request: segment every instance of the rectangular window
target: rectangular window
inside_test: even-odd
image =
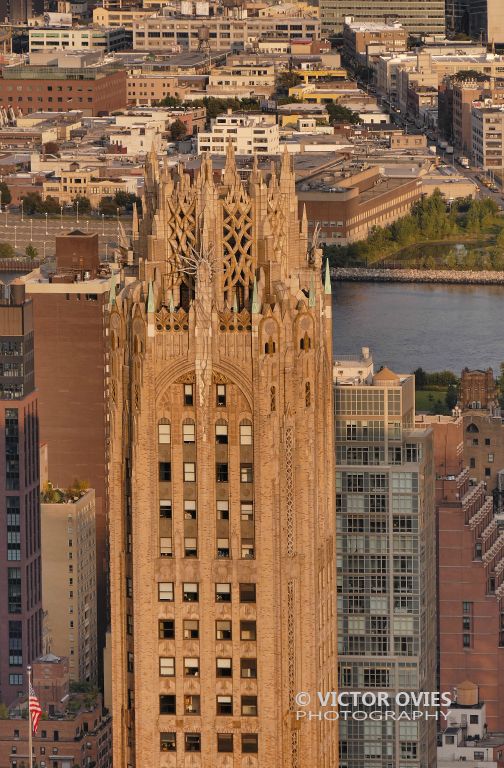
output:
[[[160,557],[173,557],[172,542],[172,537],[160,537]]]
[[[228,501],[217,501],[217,519],[222,520],[229,520],[229,505]]]
[[[245,695],[241,697],[241,712],[242,716],[252,716],[256,717],[258,713],[257,702],[257,696]]]
[[[240,424],[240,445],[252,445],[252,424]]]
[[[227,678],[232,677],[232,658],[217,658],[216,663],[216,678]]]
[[[160,715],[176,715],[176,696],[171,694],[159,695],[159,711]]]
[[[228,444],[228,428],[227,424],[216,424],[216,443],[223,445]]]
[[[159,503],[160,505],[160,518],[171,519],[172,517],[172,501],[167,499],[161,499]]]
[[[229,480],[228,463],[216,463],[216,479],[217,483],[227,483]]]
[[[247,754],[258,754],[258,734],[254,733],[255,734],[242,734],[241,739],[242,745],[242,753]]]
[[[174,598],[173,582],[159,582],[158,587],[159,601],[166,601],[173,602]]]
[[[199,659],[195,657],[185,657],[184,660],[184,675],[193,677],[199,676]]]
[[[168,620],[159,620],[159,639],[174,639],[175,635],[175,622],[172,618]]]
[[[194,695],[188,694],[184,696],[184,714],[189,715],[201,715],[200,695]]]
[[[160,732],[160,752],[176,752],[176,732]]]
[[[222,695],[216,697],[216,707],[217,715],[231,715],[232,717],[233,711],[232,696],[226,695]]]
[[[170,424],[159,423],[158,428],[158,442],[161,444],[170,444],[171,440],[171,428]]]
[[[183,602],[199,602],[199,587],[198,583],[185,582],[183,585]]]
[[[159,462],[159,482],[171,482],[171,462]]]
[[[216,403],[217,407],[226,407],[226,384],[217,384],[216,389]]]
[[[240,672],[241,678],[256,679],[257,677],[257,660],[254,658],[242,658],[240,661]]]
[[[241,620],[240,623],[240,639],[243,641],[256,641],[256,622],[251,620]]]
[[[229,620],[216,620],[216,640],[232,640],[232,622]]]
[[[242,539],[241,546],[241,559],[255,559],[255,554],[254,539]]]
[[[226,734],[217,734],[217,753],[233,753],[233,734],[224,733]]]
[[[195,442],[195,423],[183,423],[183,442],[187,444]]]
[[[196,500],[184,500],[184,519],[191,519],[195,520],[197,516],[196,507]]]
[[[229,538],[217,538],[217,557],[225,559],[230,557],[230,551]]]
[[[241,514],[241,521],[253,521],[253,502],[241,502],[240,508]]]
[[[196,464],[193,462],[184,462],[184,482],[195,482],[196,478]]]
[[[193,406],[194,399],[193,392],[193,384],[184,384],[184,405],[187,406]]]
[[[160,670],[159,675],[165,677],[171,677],[175,675],[175,657],[160,657],[159,662],[159,666]]]
[[[256,603],[256,583],[241,583],[239,587],[240,591],[240,603]]]
[[[253,483],[253,468],[251,464],[240,464],[240,478],[242,483]]]
[[[184,620],[183,631],[183,635],[184,639],[199,639],[199,620]]]
[[[201,735],[198,733],[185,733],[185,752],[201,752]]]
[[[216,583],[215,588],[216,602],[231,602],[231,583]]]
[[[186,537],[184,540],[184,556],[187,558],[197,558],[197,539],[193,537]]]

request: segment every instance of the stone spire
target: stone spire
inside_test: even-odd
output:
[[[324,288],[324,293],[328,295],[330,295],[332,292],[330,273],[329,258],[327,258],[326,261],[325,275]]]
[[[235,153],[232,141],[229,139],[227,144],[226,153],[226,157],[223,180],[225,185],[229,187],[235,186],[239,178],[237,173]]]

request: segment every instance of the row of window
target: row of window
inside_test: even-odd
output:
[[[252,522],[254,518],[253,502],[249,501],[240,501],[240,517],[242,522]],[[195,500],[184,500],[184,519],[189,520],[197,520],[197,505]],[[229,502],[226,500],[218,500],[216,504],[217,520],[229,520]],[[159,509],[160,518],[170,519],[171,521],[173,512],[171,499],[160,499],[160,511]]]
[[[258,734],[241,734],[241,753],[256,754],[258,751]],[[217,733],[217,752],[222,753],[230,753],[234,751],[234,734],[227,733],[223,734]],[[175,752],[177,749],[177,734],[174,732],[162,732],[160,735],[160,751],[165,752],[170,751]],[[200,733],[184,733],[184,750],[187,752],[201,752],[202,745]]]
[[[239,599],[240,603],[256,603],[256,583],[239,583]],[[182,585],[182,596],[183,602],[199,602],[199,583],[195,582],[184,582]],[[160,601],[170,602],[174,602],[174,582],[158,582],[158,596]],[[231,602],[231,583],[217,583],[215,587],[216,602]]]
[[[240,620],[240,640],[245,641],[255,641],[257,636],[255,620]],[[159,639],[163,640],[170,639],[175,639],[175,619],[159,619]],[[216,640],[232,640],[232,624],[231,620],[216,620]],[[190,619],[183,621],[183,638],[188,640],[199,639],[199,620]]]
[[[216,556],[220,559],[231,559],[231,554],[230,539],[227,537],[218,537],[216,543]],[[240,559],[255,559],[255,547],[253,538],[242,538],[239,551]],[[174,546],[173,537],[169,536],[161,536],[159,542],[159,553],[160,557],[166,557],[170,558],[174,556]],[[194,558],[198,557],[197,539],[194,537],[184,537],[183,550],[183,554],[185,558]]]
[[[159,713],[162,715],[177,715],[177,700],[175,694],[161,694],[159,697]],[[248,717],[258,717],[257,695],[243,695],[241,698],[241,715]],[[216,697],[216,707],[217,715],[224,716],[233,715],[233,697],[228,695],[220,695]],[[184,714],[193,715],[201,715],[201,703],[199,695],[189,695],[184,696]]]
[[[196,422],[185,420],[182,426],[182,431],[183,443],[190,444],[195,442],[196,430]],[[158,424],[158,442],[161,444],[171,444],[171,424],[167,422],[162,422]],[[252,445],[252,424],[247,422],[242,422],[239,427],[241,445]],[[228,444],[228,427],[227,423],[217,423],[215,426],[215,439],[217,444]]]
[[[196,462],[183,462],[183,482],[196,482]],[[172,482],[172,475],[171,462],[161,461],[159,464],[159,482]],[[225,482],[229,482],[229,464],[226,462],[218,462],[216,465],[216,481],[220,483]],[[240,481],[243,483],[253,483],[253,465],[248,463],[240,463]]]
[[[240,677],[247,679],[257,679],[257,662],[256,658],[240,658]],[[231,678],[233,675],[233,669],[232,658],[226,657],[221,657],[216,659],[216,678]],[[184,657],[183,662],[184,677],[200,677],[200,661],[199,657]],[[159,657],[159,675],[162,677],[175,677],[175,657]],[[257,714],[249,712],[246,714]]]

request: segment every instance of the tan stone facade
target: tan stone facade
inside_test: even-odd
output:
[[[293,171],[287,155],[267,179],[255,168],[246,187],[240,180],[230,149],[221,185],[215,183],[210,159],[204,156],[199,176],[192,182],[182,168],[163,171],[151,154],[147,160],[144,211],[136,241],[136,253],[142,257],[139,278],[112,298],[110,317],[111,371],[110,553],[111,566],[114,763],[120,766],[211,766],[215,768],[335,768],[338,764],[336,725],[295,719],[295,692],[335,690],[335,573],[330,284],[321,285],[321,251],[309,245],[306,220],[299,221]]]

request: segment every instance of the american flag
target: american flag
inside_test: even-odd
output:
[[[42,712],[42,708],[33,688],[33,687],[30,681],[29,688],[29,711],[31,718],[33,733],[35,734],[37,733],[38,725]]]

